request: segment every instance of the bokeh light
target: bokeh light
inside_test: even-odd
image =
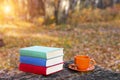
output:
[[[7,5],[5,6],[4,7],[4,12],[7,14],[11,12],[11,6]]]

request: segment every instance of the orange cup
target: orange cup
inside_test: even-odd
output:
[[[95,61],[88,56],[84,55],[77,55],[76,57],[75,55],[74,61],[78,69],[81,70],[85,71],[86,70],[90,67],[95,65]]]

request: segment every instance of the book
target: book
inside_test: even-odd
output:
[[[56,64],[64,62],[63,61],[63,56],[61,56],[49,59],[38,58],[25,56],[20,56],[20,62],[23,63],[30,64],[38,66],[44,66],[48,67]]]
[[[62,56],[63,54],[63,48],[57,48],[51,47],[37,46],[33,46],[31,47],[21,48],[20,51],[20,55],[23,56],[28,56],[35,57],[48,59],[53,58],[58,56]]]
[[[20,71],[22,71],[36,74],[49,75],[60,71],[63,70],[63,63],[57,64],[53,66],[49,67],[37,66],[28,64],[20,63],[19,68]]]

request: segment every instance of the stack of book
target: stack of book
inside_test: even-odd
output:
[[[19,70],[21,71],[33,73],[38,74],[48,75],[59,71],[63,70],[63,54],[64,56],[63,52],[63,48],[46,47],[42,46],[33,46],[31,47],[21,48],[20,51],[20,61]]]

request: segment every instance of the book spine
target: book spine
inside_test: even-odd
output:
[[[25,50],[20,50],[20,55],[23,56],[27,56],[40,58],[47,59],[46,53],[41,52],[37,52]]]

